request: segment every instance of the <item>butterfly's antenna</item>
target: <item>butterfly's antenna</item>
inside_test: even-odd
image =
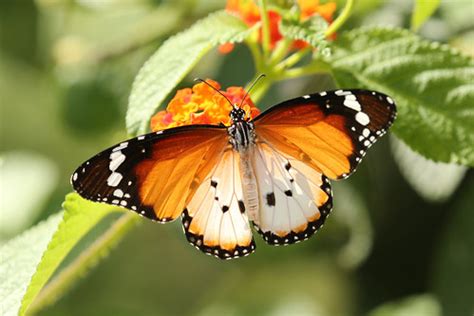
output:
[[[266,77],[266,75],[264,74],[260,74],[253,82],[250,86],[249,89],[247,89],[246,93],[243,98],[239,107],[241,108],[244,102],[245,101],[249,94],[252,89],[260,79]]]
[[[206,81],[200,78],[195,78],[194,81],[199,81],[207,85],[224,97],[229,103],[233,108],[234,106],[230,100],[222,93],[217,89]]]

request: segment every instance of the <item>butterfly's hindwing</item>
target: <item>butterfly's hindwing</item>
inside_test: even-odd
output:
[[[201,184],[183,212],[182,222],[187,240],[199,250],[222,259],[230,259],[248,255],[255,250],[255,246],[250,227],[243,196],[242,185],[239,164],[239,155],[230,146],[220,158],[218,163],[213,171]]]
[[[267,141],[280,150],[302,160],[330,178],[334,179],[345,178],[354,172],[369,147],[374,144],[377,139],[386,133],[396,116],[395,104],[391,98],[381,93],[363,90],[337,90],[308,95],[284,102],[271,108],[255,119],[255,124],[257,137]]]
[[[83,197],[93,201],[116,205],[128,208],[150,219],[161,222],[166,222],[176,219],[180,214],[186,202],[193,194],[195,189],[214,166],[219,155],[224,149],[228,139],[225,128],[213,126],[186,126],[140,136],[114,146],[100,153],[84,163],[73,173],[71,180],[74,189]]]
[[[255,162],[255,172],[257,180],[260,199],[260,209],[258,218],[254,219],[254,226],[268,244],[275,245],[283,245],[295,243],[309,238],[322,226],[332,207],[332,193],[328,179],[320,173],[301,162],[279,152],[266,143],[260,143],[256,145]]]

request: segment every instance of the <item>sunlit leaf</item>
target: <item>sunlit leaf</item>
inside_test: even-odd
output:
[[[36,153],[21,151],[23,152],[10,152],[3,154],[0,158],[0,188],[1,196],[0,201],[2,220],[0,220],[0,241],[7,239],[22,231],[32,224],[41,210],[43,205],[56,187],[58,179],[58,171],[56,166],[48,159]]]
[[[424,198],[429,201],[442,201],[450,197],[459,185],[465,174],[468,168],[467,167],[453,164],[437,163],[427,159],[413,151],[401,141],[393,137],[390,139],[393,154],[402,174],[415,191]]]
[[[126,119],[127,127],[129,134],[145,133],[149,119],[155,110],[172,90],[208,51],[217,45],[227,42],[242,42],[253,30],[249,28],[238,18],[221,11],[210,15],[197,23],[187,30],[168,39],[150,58],[140,70],[135,79],[130,96]]]
[[[414,8],[411,20],[411,29],[415,31],[419,29],[422,24],[434,13],[439,6],[441,0],[415,0]]]
[[[404,30],[398,29],[371,27],[365,27],[341,34],[335,44],[332,58],[328,60],[334,68],[332,72],[341,87],[350,88],[363,87],[383,92],[391,96],[398,105],[398,116],[391,130],[413,150],[432,160],[436,161],[474,166],[474,114],[472,104],[474,104],[474,61],[446,45],[423,40],[414,34]]]
[[[15,316],[19,314],[21,303],[24,296],[30,283],[31,278],[35,273],[37,265],[41,261],[43,253],[46,249],[62,217],[62,212],[54,215],[13,239],[8,242],[0,248],[1,257],[0,266],[0,298],[2,315],[7,316]]]
[[[22,302],[20,316],[25,313],[32,302],[37,296],[39,292],[48,281],[59,265],[66,256],[82,237],[87,233],[103,218],[112,212],[122,211],[122,209],[118,207],[90,202],[83,199],[78,194],[68,194],[64,206],[64,216],[41,259],[32,278]],[[29,241],[34,245],[34,238]]]
[[[407,298],[400,301],[386,303],[369,313],[369,316],[406,316],[410,315],[423,316],[442,316],[441,309],[439,304],[433,296],[427,295],[420,295]]]

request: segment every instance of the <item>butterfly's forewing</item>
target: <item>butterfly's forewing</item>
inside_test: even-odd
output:
[[[332,194],[330,184],[326,177],[319,172],[287,154],[278,151],[269,144],[260,142],[256,145],[254,162],[259,194],[260,207],[258,216],[253,221],[254,225],[266,242],[272,245],[281,245],[290,244],[304,240],[311,236],[322,226],[332,207]]]
[[[187,205],[183,213],[182,223],[187,238],[190,243],[203,252],[213,255],[222,259],[229,259],[248,255],[254,251],[255,245],[250,228],[244,202],[238,153],[229,146],[219,158],[217,164],[210,174],[204,179],[191,200]]]
[[[396,115],[395,104],[391,98],[381,93],[363,90],[338,90],[305,96],[284,102],[267,110],[255,119],[255,127],[257,140],[269,144],[279,151],[300,160],[328,177],[333,179],[344,178],[351,174],[359,163],[369,147],[381,136],[385,133],[392,123]]]
[[[94,201],[123,206],[153,220],[164,222],[173,220],[179,216],[197,189],[217,163],[228,142],[228,136],[225,128],[214,126],[202,125],[180,127],[140,136],[121,143],[100,153],[84,163],[74,173],[71,180],[73,187],[82,197]]]

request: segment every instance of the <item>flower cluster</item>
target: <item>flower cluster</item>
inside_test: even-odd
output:
[[[209,86],[202,82],[196,84],[191,88],[179,89],[165,110],[159,112],[152,117],[151,122],[151,131],[157,131],[178,126],[197,124],[223,124],[227,126],[231,124],[229,114],[232,109],[232,107],[226,99]],[[241,87],[230,87],[224,91],[219,91],[223,94],[234,104],[240,105],[245,95],[245,90]],[[246,112],[248,118],[253,118],[260,113],[259,109],[255,106],[248,96],[241,106]],[[205,81],[216,89],[220,90],[221,86],[218,82],[208,79]]]
[[[261,17],[259,8],[254,0],[227,0],[226,11],[237,16],[241,19],[250,27],[261,21]],[[296,0],[300,10],[300,19],[303,21],[316,14],[318,14],[322,17],[329,23],[331,23],[336,9],[336,2],[332,1],[325,3],[320,3],[320,0]],[[282,40],[282,35],[279,30],[279,22],[281,21],[281,17],[279,13],[269,9],[268,15],[270,34],[270,48],[273,49],[278,41]],[[233,44],[227,43],[228,44],[221,45],[219,49],[221,53],[227,53],[233,50]],[[293,46],[296,48],[302,48],[308,45],[306,42],[300,41],[295,41]],[[262,35],[260,31],[259,38],[260,42],[262,38]]]

